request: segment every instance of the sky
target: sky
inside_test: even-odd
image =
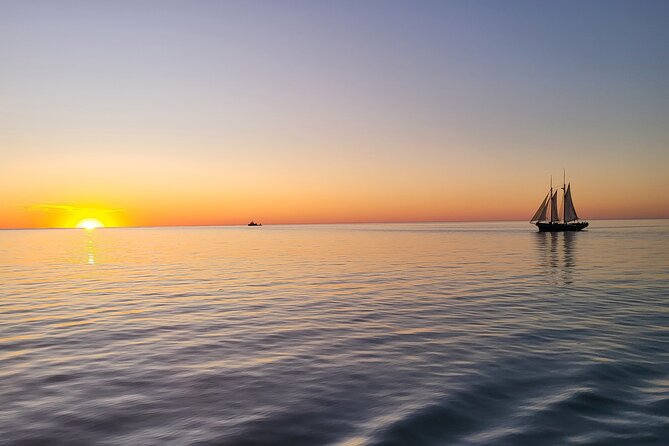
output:
[[[91,216],[110,226],[245,224],[252,219],[266,224],[416,221],[529,220],[553,182],[561,185],[564,168],[581,218],[669,218],[669,2],[665,1],[273,1],[0,1],[0,228],[70,227]]]

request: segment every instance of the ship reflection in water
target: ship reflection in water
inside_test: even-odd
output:
[[[573,282],[572,276],[576,261],[577,256],[576,251],[579,238],[587,237],[589,233],[565,232],[535,232],[535,239],[537,246],[537,257],[536,261],[540,264],[545,265],[546,273],[554,285],[571,285]]]

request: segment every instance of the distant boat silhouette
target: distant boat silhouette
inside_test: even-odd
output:
[[[262,226],[262,224],[260,223],[256,223],[253,221],[252,221],[246,226]]]
[[[553,191],[551,176],[551,185],[549,193],[544,199],[532,218],[529,223],[535,223],[540,232],[580,231],[590,224],[586,221],[580,221],[575,210],[571,195],[570,184],[566,184],[563,177],[563,203],[562,222],[560,219],[558,209],[558,190]]]

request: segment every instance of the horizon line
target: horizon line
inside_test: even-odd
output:
[[[268,226],[276,226],[339,225],[374,224],[419,224],[442,223],[493,223],[516,222],[525,222],[533,224],[526,220],[490,219],[492,220],[431,220],[409,221],[362,221],[358,222],[354,221],[344,222],[307,222],[285,223],[272,223],[262,224],[261,227]],[[140,229],[163,228],[196,228],[219,227],[246,227],[248,223],[241,223],[239,224],[199,224],[151,225],[107,226],[96,228],[97,230],[104,229]],[[587,221],[612,221],[651,220],[669,220],[669,217],[641,217],[639,218],[620,217],[616,218],[602,218],[590,219]],[[80,230],[85,228],[67,227],[16,227],[14,228],[0,228],[0,231],[25,230],[68,230],[75,229]]]

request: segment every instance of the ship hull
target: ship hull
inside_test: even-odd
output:
[[[536,224],[540,232],[555,232],[576,231],[580,231],[588,226],[589,224],[588,222],[564,223],[544,223],[538,222]]]

